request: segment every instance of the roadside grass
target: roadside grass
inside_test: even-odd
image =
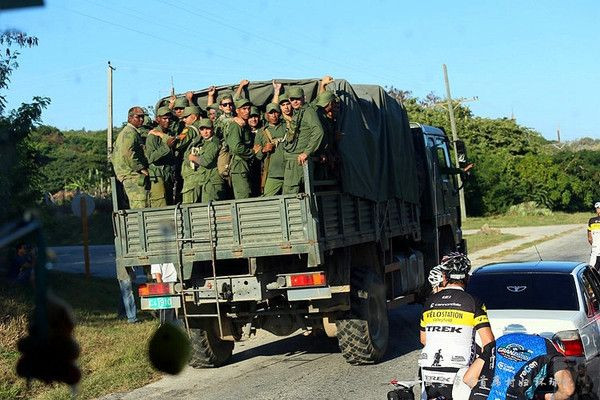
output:
[[[479,233],[464,236],[467,241],[467,247],[469,254],[489,247],[495,246],[504,242],[520,238],[521,236],[511,234],[501,233],[496,231],[490,232],[486,232],[480,231]]]
[[[573,213],[554,212],[550,215],[529,215],[525,216],[517,215],[501,215],[486,217],[470,217],[465,220],[461,229],[479,229],[486,224],[490,227],[508,227],[531,226],[557,225],[574,224],[586,224],[593,214],[585,212]]]
[[[73,308],[77,323],[74,335],[80,346],[81,352],[78,363],[83,375],[77,390],[79,399],[89,399],[116,392],[127,391],[140,387],[157,379],[161,375],[150,366],[147,355],[147,341],[158,325],[158,321],[147,319],[142,323],[132,325],[118,319],[116,312],[120,296],[116,280],[93,278],[87,279],[82,275],[69,274],[49,271],[49,285],[55,294],[68,302]],[[27,316],[33,311],[33,291],[30,287],[13,286],[2,280],[0,284],[0,307],[3,311],[0,321],[0,398],[23,399],[71,399],[71,389],[65,384],[44,385],[36,381],[27,389],[25,380],[16,375],[15,366],[20,355],[16,348],[16,341],[27,334]]]

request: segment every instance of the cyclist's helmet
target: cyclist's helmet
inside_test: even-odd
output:
[[[461,280],[465,278],[468,274],[471,268],[471,263],[467,256],[461,253],[457,252],[451,252],[443,257],[441,261],[440,267],[446,274],[449,279]]]
[[[433,267],[430,272],[428,278],[428,280],[434,290],[436,288],[442,283],[443,279],[443,275],[442,268],[440,265],[436,265],[438,266]]]

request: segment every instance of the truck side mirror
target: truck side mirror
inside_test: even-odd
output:
[[[468,160],[466,147],[464,141],[461,140],[457,140],[453,143],[456,147],[458,158],[459,165],[461,168],[469,164]]]

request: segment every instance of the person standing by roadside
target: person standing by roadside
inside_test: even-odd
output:
[[[589,264],[595,268],[600,271],[600,201],[594,204],[596,216],[591,218],[588,223],[587,235],[588,241],[591,246],[590,260]]]

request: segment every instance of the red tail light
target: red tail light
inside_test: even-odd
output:
[[[326,280],[324,272],[317,272],[315,273],[311,273],[295,274],[289,275],[285,278],[287,278],[286,286],[291,287],[319,286],[323,286],[326,285]]]
[[[585,355],[584,351],[584,347],[579,334],[576,330],[570,330],[558,332],[553,336],[552,340],[557,350],[566,356],[580,357]]]
[[[138,288],[138,292],[139,296],[152,296],[170,294],[173,292],[169,283],[148,283],[146,284],[141,284]]]

